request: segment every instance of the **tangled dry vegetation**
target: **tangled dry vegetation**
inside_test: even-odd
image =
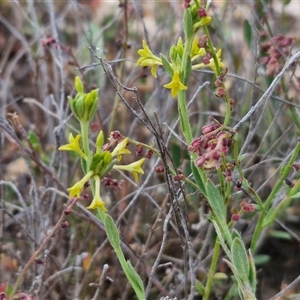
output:
[[[52,1],[0,1],[0,32],[0,150],[0,293],[13,286],[21,271],[38,248],[43,246],[18,290],[31,299],[134,299],[131,289],[108,241],[102,224],[85,207],[90,203],[89,190],[86,190],[87,197],[75,205],[67,217],[63,213],[68,202],[67,188],[82,176],[79,159],[57,150],[66,140],[70,132],[78,132],[79,128],[69,110],[66,96],[74,93],[73,84],[75,75],[80,75],[89,89],[96,87],[100,88],[98,111],[90,129],[96,136],[100,127],[108,137],[112,130],[118,130],[125,136],[156,147],[157,138],[162,139],[172,158],[174,165],[186,175],[190,173],[187,148],[178,135],[178,115],[175,101],[163,86],[167,81],[166,75],[159,71],[157,81],[152,78],[148,69],[136,67],[137,53],[144,37],[150,41],[153,52],[166,54],[182,33],[182,9],[180,1]],[[104,197],[110,214],[117,223],[122,239],[122,249],[140,274],[146,287],[150,277],[152,284],[148,299],[187,299],[189,291],[186,281],[188,265],[183,229],[179,224],[177,212],[172,213],[168,189],[164,175],[153,171],[162,162],[154,155],[144,165],[145,173],[136,184],[128,174],[118,172],[116,179],[124,180],[120,191],[104,190]],[[286,59],[299,45],[300,16],[293,13],[300,8],[298,0],[284,6],[278,1],[258,1],[257,6],[250,1],[229,1],[213,1],[210,12],[214,17],[212,33],[215,44],[223,50],[224,62],[228,68],[227,83],[231,97],[235,99],[232,127],[242,118],[268,87],[275,73],[282,68]],[[243,168],[251,185],[263,199],[269,194],[279,173],[281,164],[289,155],[295,145],[296,137],[289,107],[295,106],[299,115],[300,74],[295,64],[293,69],[285,74],[267,103],[255,118],[259,119],[254,129],[244,125],[239,131],[239,142],[245,155]],[[258,299],[269,299],[300,275],[299,239],[300,207],[297,198],[287,205],[274,225],[263,232],[257,251],[258,287]],[[201,196],[185,186],[186,201],[180,208],[188,227],[190,242],[193,248],[193,269],[197,280],[203,281],[210,266],[214,236],[213,228],[206,218],[209,208]],[[224,103],[215,96],[212,74],[206,70],[193,73],[193,82],[189,88],[189,112],[196,136],[211,117],[221,122],[224,112]],[[232,283],[228,266],[220,259],[217,271],[229,275],[215,280],[211,299],[224,299]],[[257,218],[250,214],[237,222],[235,228],[242,233],[246,244],[250,239]],[[148,124],[150,120],[158,131],[159,137],[153,135],[132,112],[136,112]],[[234,192],[232,208],[237,207],[248,195]],[[276,45],[280,35],[295,40],[286,48]],[[280,54],[275,66],[262,59],[278,50]],[[288,299],[288,294],[298,293],[300,283],[296,282],[288,292],[275,299]],[[115,77],[105,73],[98,57],[106,59]],[[135,93],[119,85],[116,79],[126,88],[137,87],[140,104],[135,101]],[[61,217],[60,229],[51,234]],[[298,177],[296,171],[288,179],[292,181]],[[133,158],[137,147],[130,145]],[[264,19],[258,9],[258,4],[262,5]],[[284,193],[283,189],[276,198],[280,201]],[[141,110],[141,104],[145,108],[146,116]],[[124,98],[122,102],[116,91]],[[211,171],[211,179],[216,175]],[[194,299],[202,299],[195,294]]]

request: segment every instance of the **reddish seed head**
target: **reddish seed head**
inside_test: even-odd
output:
[[[179,174],[177,175],[176,175],[172,178],[174,178],[174,181],[180,181],[184,179],[184,175],[183,174]]]
[[[226,92],[225,88],[221,87],[218,87],[215,95],[220,98],[223,98],[225,96]]]
[[[205,36],[201,37],[198,43],[199,48],[203,48],[207,46],[208,38],[208,36],[204,35]]]
[[[72,212],[71,211],[70,209],[66,209],[65,211],[64,209],[64,214],[67,215],[68,215]]]
[[[61,229],[65,229],[65,228],[69,227],[69,222],[67,221],[65,221],[61,223],[60,226]]]
[[[253,204],[249,204],[248,207],[248,211],[250,212],[254,212],[255,210],[255,208]]]
[[[210,62],[210,57],[207,55],[203,57],[202,60],[202,61],[204,65],[208,65]]]
[[[231,219],[231,220],[236,222],[239,221],[240,217],[238,214],[232,214]]]
[[[154,172],[159,173],[164,173],[164,167],[162,166],[158,166],[154,168]]]
[[[56,42],[56,41],[53,37],[49,37],[49,38],[42,39],[41,42],[41,43],[43,47],[50,46],[51,44],[55,44]]]
[[[202,18],[207,16],[206,10],[204,8],[200,8],[198,11],[198,15],[201,19]]]
[[[138,145],[135,152],[138,157],[141,157],[142,156],[143,148],[142,146]]]
[[[35,262],[40,265],[43,265],[44,264],[44,260],[43,259],[38,258],[34,260],[36,261]],[[0,299],[1,299],[1,298],[0,297]]]
[[[213,125],[207,124],[202,127],[202,132],[204,135],[209,133],[215,130],[215,128],[216,130],[215,125]]]
[[[147,159],[151,159],[151,158],[153,154],[153,150],[151,150],[149,149],[146,154],[145,156]]]
[[[94,122],[90,124],[90,127],[92,132],[96,132],[100,130],[100,124],[96,122]]]
[[[241,188],[242,186],[242,181],[240,180],[238,180],[236,184],[237,189],[238,188]]]
[[[114,139],[120,139],[121,137],[121,133],[118,131],[115,131],[111,132],[110,136]]]
[[[297,172],[299,172],[300,170],[300,162],[299,162],[292,164],[292,165]]]
[[[289,179],[287,178],[286,177],[285,182],[290,188],[294,187],[294,183]]]

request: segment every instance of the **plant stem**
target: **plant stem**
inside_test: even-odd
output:
[[[203,29],[205,34],[208,38],[208,42],[207,43],[213,58],[215,66],[216,69],[215,74],[216,77],[220,76],[221,72],[218,59],[209,33],[208,28],[207,26],[203,26]],[[230,119],[231,115],[231,111],[230,100],[229,96],[224,84],[222,84],[222,86],[225,90],[226,91],[225,94],[224,99],[225,97],[226,109],[225,118],[223,124],[224,126],[228,126]]]
[[[216,238],[213,254],[211,263],[209,271],[205,288],[204,294],[202,299],[204,300],[208,300],[210,295],[211,290],[213,281],[213,276],[215,272],[216,269],[219,256],[220,248],[220,243],[218,238]]]
[[[87,162],[87,169],[84,171],[88,172],[90,166],[91,160],[91,155],[89,145],[89,122],[87,121],[80,121],[81,131],[82,141],[84,152],[87,156],[88,157]]]
[[[292,165],[295,161],[297,157],[300,150],[300,142],[298,142],[293,152],[291,157],[286,165],[282,169],[281,175],[264,204],[264,208],[260,214],[257,225],[256,225],[252,239],[250,248],[252,253],[255,253],[255,248],[261,232],[263,229],[263,222],[265,217],[274,198],[281,187],[289,172],[292,167]]]

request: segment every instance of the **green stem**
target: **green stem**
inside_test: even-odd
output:
[[[105,226],[106,233],[111,245],[113,248],[117,256],[123,270],[128,280],[135,292],[139,300],[146,300],[142,281],[138,274],[128,261],[126,260],[120,245],[120,238],[118,230],[113,220],[107,213],[102,210],[97,208],[99,218]]]
[[[202,299],[204,300],[208,300],[209,298],[213,282],[213,276],[215,272],[217,265],[219,256],[220,248],[220,243],[218,238],[216,238],[216,240],[213,253],[212,260],[209,271],[205,288],[204,294]]]
[[[190,144],[192,141],[193,140],[191,127],[190,124],[188,117],[186,102],[186,92],[182,90],[180,90],[178,96],[178,106],[180,121],[182,132],[184,136],[187,143],[188,144]]]
[[[292,165],[295,161],[297,157],[300,150],[300,142],[298,142],[293,152],[291,157],[288,162],[287,165],[282,168],[281,176],[280,177],[276,183],[272,191],[268,197],[264,204],[264,208],[260,214],[257,225],[256,225],[252,239],[250,248],[252,253],[255,253],[255,248],[261,232],[263,229],[263,222],[265,217],[274,198],[281,187],[289,172],[292,167]]]
[[[208,38],[208,46],[212,55],[214,62],[216,70],[215,73],[216,77],[220,76],[221,72],[221,71],[216,53],[210,36],[207,26],[203,26],[203,29],[205,34]],[[228,126],[230,119],[231,115],[231,111],[230,100],[229,96],[224,84],[222,84],[222,86],[225,90],[225,96],[226,110],[225,117],[223,125],[226,126]]]
[[[89,144],[89,122],[87,121],[80,121],[81,128],[81,132],[83,148],[84,152],[87,156],[88,157],[87,164],[87,170],[89,170],[89,169],[91,158]]]

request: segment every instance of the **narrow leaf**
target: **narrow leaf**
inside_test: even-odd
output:
[[[190,38],[192,36],[193,32],[193,28],[192,17],[190,9],[189,8],[184,10],[183,23],[184,31],[186,39]]]
[[[168,60],[164,55],[160,53],[160,57],[164,68],[165,70],[171,78],[173,77],[173,73],[174,73],[171,65]]]
[[[249,273],[249,269],[247,253],[243,242],[240,236],[236,236],[233,240],[232,246],[231,248],[232,258],[232,262],[235,267],[238,271],[240,277],[244,285],[249,283],[248,275]]]
[[[105,219],[104,222],[105,227],[108,238],[112,246],[115,250],[119,250],[120,248],[120,242],[119,233],[117,228],[113,220],[110,215],[107,214]]]
[[[249,274],[248,276],[250,284],[253,294],[255,294],[256,290],[257,281],[256,274],[256,269],[253,257],[251,252],[249,248],[248,252],[248,256],[249,270]]]
[[[144,286],[142,281],[139,275],[134,268],[129,260],[127,262],[128,268],[129,273],[130,271],[130,276],[132,280],[131,283],[135,285],[134,289],[136,292],[138,288],[140,294],[144,294]]]
[[[193,173],[194,179],[197,185],[204,196],[207,197],[207,193],[206,189],[205,184],[203,181],[198,169],[197,168],[194,163],[195,162],[191,161],[191,168]]]

